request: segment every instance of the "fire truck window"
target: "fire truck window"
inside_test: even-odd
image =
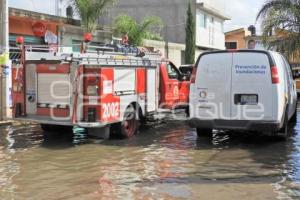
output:
[[[170,79],[179,79],[180,75],[178,71],[175,66],[174,66],[170,64],[168,64],[168,75]]]

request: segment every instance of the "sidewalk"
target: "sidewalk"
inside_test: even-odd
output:
[[[13,121],[8,120],[6,121],[0,121],[0,128],[2,126],[6,126],[14,124],[13,123]]]

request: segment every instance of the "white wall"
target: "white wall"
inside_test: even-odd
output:
[[[196,3],[204,3],[205,5],[210,7],[216,10],[222,11],[223,12],[225,11],[226,3],[228,3],[228,1],[224,0],[196,0]]]
[[[180,66],[182,62],[181,53],[185,50],[185,46],[184,44],[172,43],[168,43],[169,49],[169,55],[168,59],[171,61],[178,67]],[[154,49],[157,50],[159,49],[162,53],[165,53],[165,42],[161,41],[148,40],[144,40],[144,46],[156,48]]]
[[[223,27],[224,20],[221,19],[215,16],[213,16],[203,11],[204,10],[197,9],[196,14],[196,45],[200,47],[210,48],[217,49],[225,49],[225,37]],[[201,19],[201,15],[205,15],[206,17],[206,27],[201,27],[200,23]],[[213,18],[213,22],[212,23],[211,18]]]

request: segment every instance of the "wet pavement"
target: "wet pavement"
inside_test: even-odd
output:
[[[160,124],[152,123],[143,128],[139,135],[129,140],[97,140],[89,138],[85,134],[55,133],[43,133],[39,126],[29,125],[23,125],[4,127],[0,130],[0,199],[88,199],[223,199],[300,199],[300,133],[300,115],[299,122],[294,126],[290,128],[290,138],[286,141],[266,136],[259,136],[249,133],[215,132],[213,138],[197,138],[195,131],[187,126],[185,122],[169,121]]]

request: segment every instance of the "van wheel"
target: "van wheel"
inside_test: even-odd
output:
[[[296,108],[294,113],[290,120],[290,122],[295,123],[297,123],[297,108]]]
[[[129,106],[126,110],[124,114],[123,122],[114,124],[111,127],[111,131],[112,135],[117,136],[117,137],[122,139],[126,138],[130,138],[137,134],[140,124],[138,117],[137,111],[135,110],[133,106]]]
[[[212,135],[212,129],[197,128],[196,130],[198,138],[199,137],[211,137]]]
[[[284,121],[283,126],[276,134],[276,136],[277,136],[283,139],[287,139],[288,135],[288,114],[286,110],[285,117]]]

